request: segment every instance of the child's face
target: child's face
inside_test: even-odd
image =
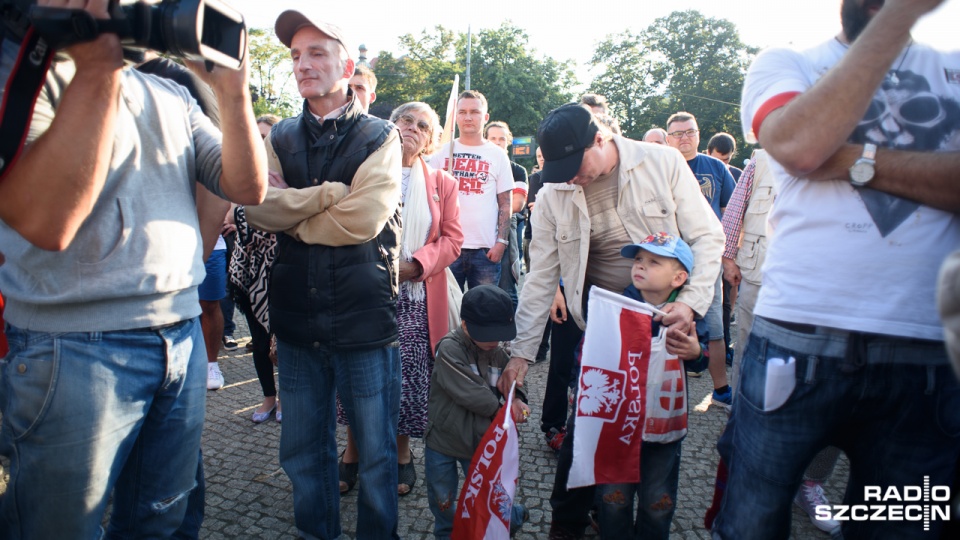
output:
[[[685,282],[687,275],[677,259],[662,256],[640,249],[634,260],[631,276],[633,285],[641,292],[659,294],[668,293],[677,288]]]
[[[499,346],[500,342],[499,341],[489,342],[482,342],[478,341],[471,336],[467,328],[466,321],[461,321],[461,325],[462,329],[466,335],[470,338],[479,349],[486,351],[490,351],[495,349]]]

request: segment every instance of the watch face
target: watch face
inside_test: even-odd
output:
[[[874,168],[872,164],[859,162],[853,165],[850,169],[850,174],[851,182],[856,185],[863,185],[869,182],[874,177]]]

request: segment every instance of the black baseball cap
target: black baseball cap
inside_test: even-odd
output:
[[[504,291],[495,285],[481,285],[469,289],[463,296],[461,307],[461,318],[466,324],[468,333],[473,340],[481,342],[510,341],[516,337],[516,326],[514,318],[514,309],[511,297]]]
[[[599,129],[592,113],[579,103],[571,103],[553,110],[542,120],[537,133],[537,141],[544,159],[544,164],[541,174],[541,181],[547,183],[565,183],[574,178],[579,170],[585,149],[592,145],[596,134]]]

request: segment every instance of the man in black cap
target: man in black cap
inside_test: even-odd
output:
[[[299,91],[305,99],[302,114],[277,123],[266,140],[272,187],[262,208],[247,208],[247,221],[259,229],[278,233],[278,249],[270,284],[270,322],[278,337],[279,379],[285,413],[280,441],[280,462],[293,484],[295,519],[300,535],[309,538],[337,538],[341,535],[334,395],[339,394],[358,446],[360,483],[356,533],[359,538],[398,538],[398,474],[396,441],[400,391],[400,371],[396,314],[401,164],[400,132],[390,123],[364,114],[363,108],[348,85],[355,68],[341,29],[309,14],[288,9],[276,19],[276,35],[290,50]]]
[[[695,271],[675,302],[663,306],[665,325],[687,329],[696,314],[704,315],[713,296],[714,281],[719,272],[724,239],[722,229],[700,192],[698,185],[682,156],[671,148],[644,144],[611,134],[600,127],[591,113],[580,105],[570,104],[551,111],[540,125],[537,138],[544,157],[543,183],[532,218],[531,260],[536,260],[521,292],[517,318],[517,336],[512,345],[513,356],[500,379],[500,389],[508,388],[514,379],[521,385],[529,364],[534,360],[545,320],[553,302],[558,280],[564,279],[567,312],[581,328],[585,328],[584,307],[591,285],[619,293],[630,283],[631,261],[620,256],[620,247],[643,240],[648,235],[663,232],[683,238],[693,250]],[[554,510],[550,538],[574,538],[580,536],[589,522],[587,512],[593,502],[593,488],[583,488],[567,491],[566,483],[572,458],[572,425],[568,425],[568,437],[563,441],[551,504]],[[669,501],[670,512],[675,501]]]

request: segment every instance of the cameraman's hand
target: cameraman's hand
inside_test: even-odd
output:
[[[232,69],[217,65],[213,65],[212,71],[207,71],[205,62],[184,59],[187,66],[215,91],[219,99],[234,97],[238,97],[249,101],[248,75],[249,49],[247,44],[243,62],[238,69]]]
[[[73,45],[65,49],[66,53],[74,60],[78,74],[99,71],[120,71],[123,67],[123,55],[118,36],[114,34],[102,34],[94,40]],[[43,7],[82,10],[88,12],[96,19],[109,19],[108,0],[38,0],[37,5]]]

